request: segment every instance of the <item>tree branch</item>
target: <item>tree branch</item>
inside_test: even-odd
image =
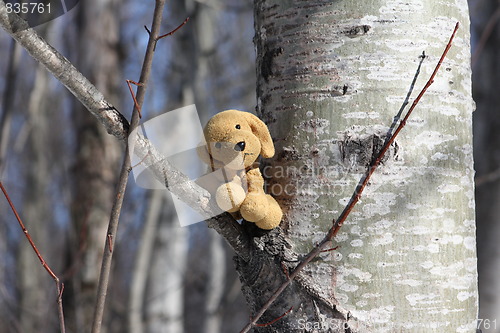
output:
[[[35,244],[16,209],[7,192],[1,181],[0,182],[0,188],[3,193],[23,232],[29,243],[40,261],[41,264],[47,272],[54,280],[56,285],[57,295],[58,313],[60,329],[60,333],[65,333],[65,325],[63,308],[62,301],[62,297],[64,289],[64,285],[46,262],[41,254]]]
[[[125,141],[127,134],[129,125],[126,119],[116,109],[111,103],[107,102],[101,92],[93,85],[62,55],[50,45],[33,30],[28,26],[27,22],[14,13],[8,13],[4,1],[0,0],[0,26],[25,49],[33,58],[39,62],[76,96],[82,103],[106,128],[109,133]]]
[[[31,29],[26,22],[17,15],[12,13],[8,14],[4,1],[0,0],[0,26],[25,49],[33,58],[39,62],[63,84],[97,119],[107,129],[108,133],[116,137],[122,141],[126,141],[130,126],[125,117],[109,102],[105,98],[99,90],[84,76],[62,55],[37,34],[35,30]],[[145,158],[145,163],[150,166],[156,177],[168,187],[166,175],[177,184],[171,191],[193,208],[211,216],[212,209],[209,204],[210,200],[210,193],[196,184],[183,174],[171,166],[147,139],[139,135],[134,150],[141,158]],[[228,214],[224,214],[216,218],[211,219],[206,223],[225,238],[239,256],[246,260],[249,254],[249,240],[244,238],[243,228]]]

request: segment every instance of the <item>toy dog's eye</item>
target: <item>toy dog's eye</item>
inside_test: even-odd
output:
[[[241,127],[238,123],[235,127],[237,129],[241,129]]]
[[[215,144],[215,148],[220,149],[222,145],[221,144],[220,142],[216,142]]]

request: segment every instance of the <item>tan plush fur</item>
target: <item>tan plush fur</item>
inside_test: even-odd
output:
[[[221,209],[232,213],[237,216],[238,212],[245,220],[256,223],[259,228],[269,230],[278,226],[282,218],[282,210],[274,198],[264,192],[264,180],[256,162],[259,155],[268,158],[274,156],[274,146],[267,126],[257,117],[251,113],[234,110],[228,110],[219,113],[212,117],[205,127],[204,132],[207,145],[199,148],[198,153],[202,160],[214,170],[222,170],[220,182],[216,190],[216,202]]]

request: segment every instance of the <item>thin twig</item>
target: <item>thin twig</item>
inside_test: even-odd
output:
[[[172,35],[178,31],[181,28],[188,22],[190,18],[188,16],[180,25],[173,30],[168,33],[165,34],[157,37],[156,39],[157,41],[168,36]]]
[[[293,310],[293,306],[292,306],[284,313],[280,316],[276,318],[269,322],[262,324],[260,324],[256,323],[255,326],[260,327],[264,327],[269,326],[273,324],[281,319],[287,315]]]
[[[133,84],[137,86],[144,86],[144,84],[136,82],[132,80],[127,79],[126,81],[131,95],[132,96],[135,108],[137,109],[139,114],[139,118],[142,118],[142,112],[141,108],[138,103],[136,99],[135,95],[131,86],[131,84]]]
[[[420,60],[416,72],[412,81],[409,89],[404,101],[401,106],[400,109],[397,114],[393,119],[393,122],[390,127],[386,135],[386,140],[384,143],[385,145],[387,142],[392,136],[393,131],[395,127],[399,121],[404,110],[409,103],[409,100],[413,91],[415,84],[420,73],[421,67],[424,60],[426,58],[425,51],[423,51],[421,55],[420,57],[419,55]]]
[[[407,113],[396,129],[391,137],[382,148],[377,157],[370,165],[360,183],[356,188],[350,201],[341,214],[339,218],[335,221],[323,240],[307,254],[305,258],[296,267],[289,275],[287,280],[278,288],[247,325],[242,329],[240,333],[246,333],[257,324],[257,321],[267,310],[301,271],[307,265],[331,242],[336,235],[354,207],[359,200],[363,191],[377,167],[381,162],[385,154],[399,133],[406,124],[409,117],[427,90],[434,81],[435,76],[448,52],[451,47],[454,38],[460,24],[457,22],[452,34],[436,66],[429,79],[416,98],[413,102]]]
[[[128,152],[133,151],[133,147],[127,144],[123,162],[120,173],[117,191],[112,209],[106,237],[98,288],[96,304],[92,326],[92,333],[100,333],[101,329],[105,303],[107,294],[114,245],[113,244],[117,230],[122,206],[128,179],[131,168],[131,163]],[[155,46],[160,29],[163,15],[163,9],[165,4],[165,0],[156,0],[151,31],[149,34],[149,38],[143,63],[135,101],[129,131],[129,135],[138,126],[140,118],[140,110],[144,101],[147,84],[150,76]]]
[[[58,313],[60,328],[60,333],[65,333],[65,325],[63,308],[62,303],[62,297],[64,289],[64,285],[53,271],[46,262],[36,246],[15,207],[9,196],[7,191],[4,186],[0,180],[0,188],[8,202],[8,203],[29,243],[40,261],[41,264],[47,272],[54,280],[56,284],[57,295]]]
[[[172,35],[178,31],[181,28],[188,22],[190,18],[188,16],[180,25],[173,30],[168,33],[161,35],[155,38],[155,41],[154,50],[156,49],[156,45],[157,41],[161,39]],[[144,26],[145,29],[151,37],[151,32],[147,26]]]

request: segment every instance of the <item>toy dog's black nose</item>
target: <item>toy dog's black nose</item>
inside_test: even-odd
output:
[[[241,141],[243,142],[239,142],[234,146],[234,150],[237,151],[244,151],[245,147],[245,142]]]

